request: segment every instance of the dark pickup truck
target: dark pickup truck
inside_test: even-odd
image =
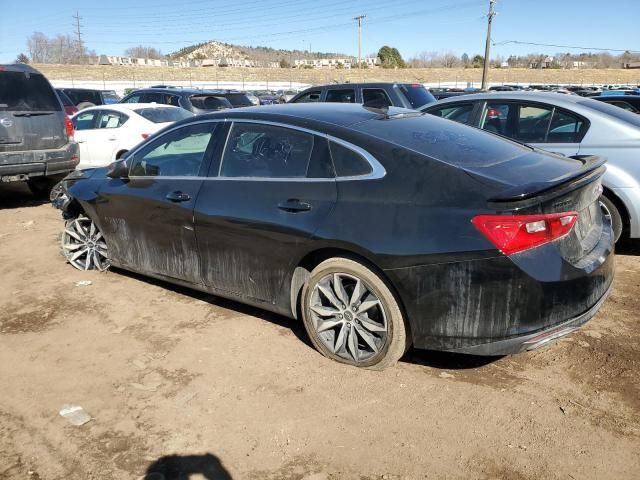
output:
[[[47,195],[51,187],[76,167],[79,162],[78,146],[73,139],[74,128],[69,118],[65,113],[58,97],[45,77],[35,69],[27,65],[18,64],[14,65],[0,65],[0,182],[26,181],[35,195]]]

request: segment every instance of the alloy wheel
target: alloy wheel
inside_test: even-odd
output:
[[[315,285],[311,293],[309,307],[313,326],[318,338],[333,354],[351,362],[366,362],[384,350],[389,332],[387,318],[383,304],[370,287],[362,280],[354,275],[343,273],[333,273],[323,277]]]
[[[106,243],[102,234],[92,220],[87,217],[81,216],[66,223],[62,238],[62,244],[63,254],[74,267],[80,270],[90,270],[95,269],[101,271],[106,270],[110,265]]]

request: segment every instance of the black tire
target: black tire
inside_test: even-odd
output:
[[[82,110],[90,107],[94,107],[96,105],[91,102],[86,101],[84,102],[80,102],[77,106],[78,110]]]
[[[618,209],[612,201],[605,196],[603,194],[600,198],[601,206],[604,215],[610,219],[614,236],[614,241],[618,242],[622,234],[624,225],[622,217]]]
[[[371,269],[356,261],[347,258],[335,257],[327,260],[318,265],[312,272],[302,291],[302,313],[304,325],[308,335],[315,348],[325,356],[342,363],[375,370],[382,370],[395,364],[404,354],[409,346],[404,317],[395,296],[382,278]],[[323,338],[316,328],[321,325],[318,315],[311,308],[318,308],[317,302],[320,297],[318,291],[330,277],[334,279],[332,284],[335,290],[335,274],[351,282],[361,281],[366,293],[360,297],[362,301],[356,300],[358,306],[366,304],[366,299],[375,297],[378,302],[376,306],[364,313],[351,313],[350,307],[356,287],[348,284],[343,287],[343,292],[349,299],[348,305],[342,304],[343,311],[339,316],[341,324],[322,332]],[[362,333],[364,328],[368,338],[372,339],[372,331],[365,325],[371,325],[373,319],[369,318],[371,310],[384,318],[383,324],[387,330],[383,333],[374,333],[377,349],[369,348]],[[355,360],[360,354],[348,354],[352,334],[355,341],[355,349],[360,352],[360,348],[372,350],[361,360]],[[334,351],[342,338],[342,352],[333,352],[327,342],[334,341]],[[337,316],[326,319],[331,323],[337,322]],[[334,339],[327,341],[327,336]],[[342,330],[346,332],[341,338]]]

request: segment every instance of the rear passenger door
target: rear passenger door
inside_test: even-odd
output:
[[[202,277],[207,286],[239,296],[270,303],[288,301],[289,291],[284,282],[315,232],[335,205],[337,193],[333,171],[326,138],[309,132],[284,126],[247,121],[235,121],[230,126],[224,152],[220,154],[218,163],[212,162],[211,178],[205,181],[195,208],[195,222],[202,267]]]

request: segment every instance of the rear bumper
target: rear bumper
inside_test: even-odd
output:
[[[505,355],[519,353],[535,349],[543,346],[553,341],[572,333],[590,320],[598,311],[606,300],[611,291],[611,285],[598,302],[588,310],[582,314],[556,326],[550,327],[537,332],[502,340],[449,350],[453,352],[486,356]]]
[[[597,311],[605,300],[614,278],[615,262],[613,251],[613,236],[610,226],[606,224],[597,247],[577,264],[571,264],[560,255],[558,244],[553,243],[509,257],[503,255],[464,261],[420,266],[385,271],[401,298],[409,323],[413,345],[417,348],[489,355],[515,353],[535,348],[572,331],[589,320]]]
[[[60,149],[48,150],[40,150],[17,152],[6,152],[0,153],[0,178],[4,181],[11,181],[14,176],[17,179],[26,179],[24,177],[51,176],[67,173],[74,170],[79,163],[78,146],[75,142],[70,142]]]

